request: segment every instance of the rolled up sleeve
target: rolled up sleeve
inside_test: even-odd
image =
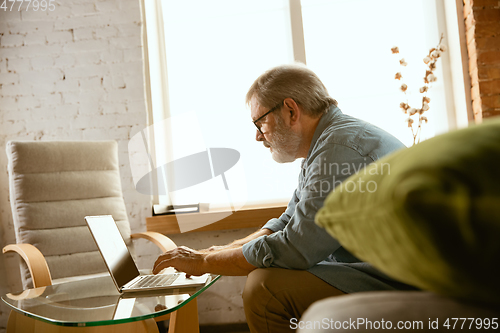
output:
[[[306,215],[303,213],[308,210],[307,206],[314,205],[314,199],[299,202],[296,211],[291,220],[284,229],[267,236],[262,236],[249,242],[243,246],[243,253],[248,262],[259,268],[276,267],[304,270],[327,258],[333,252],[340,247],[340,244],[323,229],[317,226],[314,222],[314,214]],[[300,219],[300,223],[296,222]]]
[[[274,218],[270,220],[261,228],[264,229],[269,229],[275,232],[279,231],[285,228],[286,224],[284,221],[278,218]]]
[[[272,252],[267,243],[268,242],[261,240],[266,237],[262,236],[243,245],[242,250],[244,256],[249,263],[257,267],[261,268],[265,268],[270,267],[273,262]]]

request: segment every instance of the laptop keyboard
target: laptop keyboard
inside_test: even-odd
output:
[[[130,287],[134,289],[152,288],[162,286],[168,286],[172,284],[177,278],[180,274],[176,273],[177,274],[166,274],[152,275],[148,275],[143,278],[133,285]]]

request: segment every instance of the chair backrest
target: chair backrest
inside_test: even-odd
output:
[[[112,215],[116,222],[127,244],[131,247],[130,228],[121,187],[117,149],[117,143],[113,141],[9,141],[7,146],[10,198],[17,243],[29,243],[38,248],[45,257],[53,279],[107,272],[105,265],[84,220],[86,215]],[[23,288],[32,287],[31,277],[27,267],[23,261],[21,269]]]

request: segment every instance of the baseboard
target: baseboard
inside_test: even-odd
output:
[[[236,323],[234,324],[228,324],[206,325],[200,325],[200,333],[249,333],[250,331],[248,326],[247,323]]]
[[[200,325],[200,333],[249,333],[250,331],[247,323],[233,323],[229,324],[224,324],[204,325]],[[164,321],[157,323],[160,333],[168,333],[168,321]]]

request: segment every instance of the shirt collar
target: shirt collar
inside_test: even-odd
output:
[[[342,113],[340,109],[335,105],[331,105],[327,111],[322,115],[318,124],[315,130],[310,146],[307,157],[302,161],[301,166],[303,168],[305,168],[305,164],[314,148],[318,139],[325,130],[332,122],[333,119]]]

